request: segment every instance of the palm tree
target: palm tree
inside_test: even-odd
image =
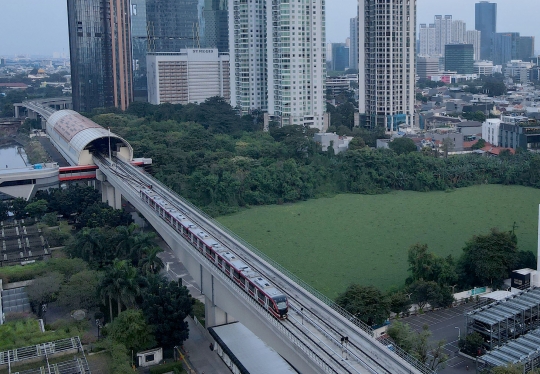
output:
[[[106,272],[101,285],[101,296],[103,303],[107,298],[109,302],[111,321],[113,320],[112,307],[112,301],[114,298],[117,302],[118,314],[122,311],[122,304],[126,307],[133,307],[135,304],[135,299],[141,292],[140,283],[141,285],[141,280],[137,270],[133,267],[125,260],[115,260],[111,266]]]
[[[155,274],[159,272],[164,266],[162,259],[157,255],[162,252],[163,252],[163,248],[156,246],[146,248],[146,249],[140,262],[140,267],[143,273],[147,274],[152,273],[150,274]]]
[[[118,257],[123,258],[131,254],[134,243],[135,235],[134,233],[138,227],[134,222],[128,226],[122,226],[116,227],[116,233],[115,238],[117,243],[116,248]]]
[[[155,234],[152,232],[147,233],[143,232],[138,232],[133,238],[133,245],[131,249],[130,255],[134,264],[138,265],[142,258],[143,254],[147,252],[151,248],[155,247]]]
[[[99,229],[95,228],[85,228],[76,235],[74,245],[73,251],[85,260],[92,263],[94,257],[99,254],[103,250],[104,244],[104,237]]]

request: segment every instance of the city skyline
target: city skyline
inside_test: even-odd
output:
[[[51,56],[53,52],[69,55],[66,0],[22,0],[15,2],[11,0],[0,0],[0,33],[11,36],[0,40],[0,56],[10,56],[19,54]],[[540,31],[535,25],[536,12],[523,12],[523,8],[532,9],[540,9],[539,0],[520,0],[518,8],[514,0],[497,0],[498,8],[498,32],[519,32],[523,36],[536,36],[535,50],[540,52]],[[435,14],[451,14],[453,18],[465,21],[468,29],[474,29],[474,5],[478,0],[455,0],[451,2],[444,0],[417,0],[417,23],[432,23]],[[357,0],[326,0],[326,33],[328,42],[344,42],[349,35],[349,19],[356,15]],[[343,14],[349,15],[344,19]],[[14,17],[17,13],[21,17]]]

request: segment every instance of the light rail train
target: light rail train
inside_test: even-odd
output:
[[[204,231],[174,207],[168,203],[156,192],[150,188],[140,188],[140,198],[156,212],[165,221],[184,237],[190,244],[237,284],[241,288],[276,318],[283,319],[287,318],[288,308],[288,298],[270,282],[262,277],[259,273],[250,268],[246,263],[233,252],[219,244],[217,240]]]

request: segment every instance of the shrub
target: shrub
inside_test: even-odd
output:
[[[173,371],[176,373],[177,369],[179,373],[185,373],[181,362],[170,362],[161,365],[150,368],[150,374],[162,374],[167,373]]]

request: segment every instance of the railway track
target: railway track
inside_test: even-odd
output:
[[[405,365],[391,352],[385,350],[389,349],[375,340],[369,328],[360,324],[341,310],[336,311],[342,315],[335,316],[336,309],[315,297],[304,288],[300,287],[285,274],[278,270],[275,265],[262,258],[232,234],[221,228],[210,218],[138,168],[117,159],[110,161],[102,156],[93,156],[138,193],[138,189],[149,185],[172,205],[226,247],[239,255],[248,265],[273,282],[286,294],[289,300],[289,319],[284,321],[278,321],[286,330],[297,338],[302,339],[317,351],[316,355],[326,362],[325,372],[346,373],[409,373],[420,372],[428,374],[432,371],[424,367],[416,368],[411,365]],[[387,363],[410,367],[400,370],[392,370],[393,365]],[[381,358],[385,358],[387,362],[381,364]],[[269,314],[261,308],[265,314]]]

